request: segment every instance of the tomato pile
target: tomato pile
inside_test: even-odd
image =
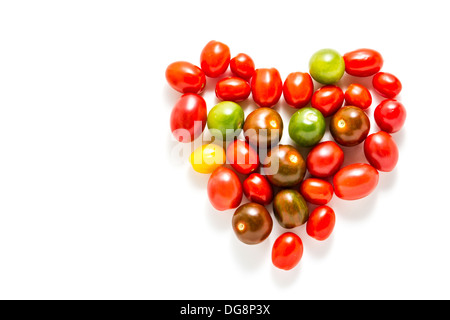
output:
[[[170,86],[183,94],[173,108],[170,121],[172,133],[179,142],[190,143],[201,136],[207,126],[213,139],[192,151],[190,162],[196,172],[210,175],[207,187],[208,198],[216,211],[235,210],[232,219],[232,228],[240,242],[251,245],[260,243],[270,236],[273,226],[272,216],[266,207],[272,205],[273,215],[282,228],[290,229],[305,225],[308,236],[320,241],[327,240],[333,231],[336,219],[335,212],[327,205],[334,195],[345,200],[356,200],[368,196],[378,185],[379,171],[390,172],[395,168],[399,155],[398,148],[391,134],[400,130],[405,123],[406,111],[402,103],[395,99],[402,89],[400,80],[392,74],[381,71],[383,59],[380,53],[371,49],[358,49],[342,55],[331,49],[322,49],[313,54],[309,63],[309,72],[292,72],[283,81],[277,68],[256,68],[251,57],[243,53],[231,57],[229,46],[217,41],[211,41],[201,50],[200,67],[185,61],[174,62],[166,68],[166,79]],[[298,264],[303,254],[303,242],[292,230],[277,237],[272,248],[272,263],[279,269],[290,270]],[[373,101],[369,89],[358,83],[352,83],[343,91],[337,84],[345,73],[357,77],[372,77],[373,88],[384,100],[375,108],[374,119],[380,131],[369,135],[371,125],[367,112]],[[273,108],[279,101],[282,95],[289,106],[298,110],[291,116],[287,129],[295,145],[280,144],[285,126],[279,113]],[[215,90],[216,96],[221,102],[209,109],[202,95],[208,78],[220,78],[229,68],[233,75],[218,79]],[[362,144],[367,163],[354,163],[343,167],[344,153],[340,146],[351,147]],[[251,96],[256,106],[246,117],[240,103]],[[334,141],[322,141],[327,128],[326,120],[330,116],[329,129]],[[310,149],[305,160],[297,147]],[[322,85],[315,91],[313,80]],[[250,201],[241,205],[244,196]],[[311,177],[304,178],[308,171]]]

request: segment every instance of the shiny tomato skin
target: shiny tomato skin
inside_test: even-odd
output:
[[[206,76],[213,78],[219,77],[221,75],[226,71],[229,65],[230,59],[230,49],[226,44],[213,40],[204,47],[201,53],[200,60],[200,65]]]
[[[310,101],[312,97],[314,91],[314,87],[312,79],[309,73],[299,72],[293,72],[288,75],[283,85],[283,95],[286,102],[292,107],[297,108],[301,108],[306,106]]]
[[[333,141],[326,141],[320,143],[310,150],[306,160],[306,165],[308,170],[313,176],[323,178],[331,176],[337,172],[343,164],[344,158],[344,153],[340,147]]]
[[[333,115],[330,122],[330,131],[335,141],[341,145],[349,147],[362,143],[367,136],[370,130],[370,120],[363,110],[354,106],[345,106]]]
[[[170,86],[177,91],[184,93],[194,93],[199,94],[204,90],[206,83],[206,78],[204,72],[198,67],[188,62],[182,61],[178,61],[173,63],[168,66],[165,73],[166,79]]]
[[[328,203],[332,199],[333,195],[333,188],[332,184],[324,180],[315,178],[308,178],[301,183],[300,188],[300,192],[307,202],[318,205],[324,205]]]
[[[281,77],[277,69],[273,68],[268,69],[266,68],[262,68],[260,69],[256,69],[254,75],[251,80],[251,89],[253,98],[256,104],[260,107],[273,107],[279,100],[282,94],[283,85]]]
[[[256,151],[245,141],[239,140],[235,140],[228,145],[226,153],[227,159],[230,164],[238,173],[245,174],[249,174],[253,172],[258,169],[259,165],[259,157]]]
[[[244,180],[243,185],[243,190],[245,195],[249,201],[253,202],[258,203],[265,206],[271,203],[273,199],[273,190],[272,186],[266,178],[262,175],[258,173],[252,173],[249,177]]]
[[[249,81],[252,76],[254,75],[255,71],[255,66],[254,62],[251,57],[246,54],[242,53],[237,54],[234,58],[230,60],[230,68],[233,74],[247,81]]]
[[[402,89],[402,85],[400,81],[397,77],[392,74],[384,72],[379,72],[373,77],[372,82],[373,86],[378,93],[382,96],[386,98],[390,98],[391,99],[396,97],[400,93]]]
[[[336,219],[335,214],[333,209],[328,206],[323,205],[318,207],[314,209],[310,216],[306,225],[306,230],[308,235],[315,239],[319,241],[323,241],[329,238],[334,229]]]
[[[311,107],[318,109],[322,113],[324,117],[328,117],[334,114],[338,110],[342,107],[344,100],[344,93],[340,87],[333,85],[327,85],[320,88],[316,91],[314,93],[311,100]]]
[[[230,169],[222,166],[216,169],[211,175],[208,181],[207,187],[207,191],[210,202],[216,210],[221,211],[237,208],[240,204],[243,196],[242,185],[236,173]]]
[[[248,98],[251,92],[251,88],[247,81],[237,77],[227,77],[222,79],[217,82],[215,91],[217,98],[223,101],[228,101],[239,102],[243,101]]]
[[[301,259],[303,255],[303,244],[301,238],[297,234],[290,232],[286,232],[279,236],[275,241],[272,248],[272,262],[274,266],[280,269],[285,270],[290,270],[297,266]]]
[[[368,164],[360,163],[355,163],[347,166],[339,170],[335,175],[333,179],[334,190],[337,197],[346,200],[355,200],[363,198],[367,196],[374,191],[378,183],[379,175],[378,171],[375,168]]]
[[[267,209],[262,205],[250,202],[242,205],[234,212],[232,219],[232,227],[238,239],[244,243],[250,245],[258,244],[265,240],[271,233],[273,226],[273,221],[271,216]]]
[[[345,100],[347,105],[350,105],[358,107],[364,110],[368,108],[369,108],[372,103],[372,97],[369,90],[365,87],[359,84],[350,84],[346,91],[345,92]]]
[[[170,119],[171,131],[176,139],[181,142],[190,142],[199,137],[205,128],[207,117],[207,108],[205,100],[199,95],[191,93],[187,93],[180,97],[172,110]]]
[[[399,155],[398,148],[393,138],[387,132],[380,131],[372,134],[367,137],[364,143],[364,151],[366,158],[373,167],[379,171],[388,172],[392,171],[395,167],[398,161]]]
[[[388,133],[394,133],[399,131],[403,126],[407,115],[406,110],[402,103],[396,100],[392,99],[386,99],[379,104],[376,108],[374,113],[374,117],[376,122],[380,129]]]
[[[355,76],[362,77],[366,77],[371,76],[375,74],[380,71],[383,65],[383,59],[380,53],[372,49],[363,48],[346,53],[343,57],[345,64],[345,71],[349,74]]]

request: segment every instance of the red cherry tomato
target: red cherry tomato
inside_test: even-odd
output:
[[[314,176],[323,178],[331,176],[337,172],[340,168],[344,160],[344,154],[341,148],[333,141],[326,141],[320,143],[313,148],[309,153],[306,160],[307,170]]]
[[[315,91],[312,97],[311,104],[312,107],[318,109],[322,113],[324,117],[328,117],[334,114],[338,109],[342,107],[344,100],[344,93],[341,88],[334,85],[326,85]]]
[[[308,235],[317,240],[323,241],[329,238],[334,229],[336,218],[333,209],[327,206],[320,206],[315,209],[311,213],[307,222],[306,229]]]
[[[216,210],[222,211],[236,208],[240,205],[242,198],[243,192],[241,183],[236,173],[230,169],[222,166],[216,169],[211,175],[208,181],[207,189],[208,195],[210,202]]]
[[[255,71],[255,66],[254,62],[251,57],[246,54],[242,53],[240,53],[230,61],[230,68],[234,75],[235,75],[239,77],[248,81],[254,75]]]
[[[290,232],[286,232],[278,237],[275,241],[272,248],[272,261],[274,266],[280,269],[286,270],[290,270],[296,266],[300,261],[303,255],[303,244],[299,236],[294,233]]]
[[[312,79],[309,73],[298,72],[294,72],[289,74],[286,79],[283,86],[283,94],[286,101],[289,105],[295,108],[301,108],[306,106],[310,101],[312,97],[314,91],[314,87]]]
[[[244,80],[240,78],[236,77],[227,77],[217,82],[216,87],[216,95],[220,100],[227,101],[239,102],[247,99],[250,94],[251,90],[250,85]]]
[[[376,187],[378,183],[379,175],[378,171],[370,165],[361,163],[355,163],[347,166],[338,171],[335,175],[333,181],[335,193],[339,198],[346,200],[355,200],[363,198],[369,195]]]
[[[300,192],[305,199],[307,201],[313,204],[321,205],[325,205],[332,199],[333,195],[333,186],[327,181],[315,178],[308,178],[301,183],[300,188]]]
[[[355,106],[360,108],[364,110],[365,109],[369,108],[372,103],[372,97],[368,89],[365,87],[359,84],[351,84],[347,89],[345,93],[345,98],[347,105]]]
[[[279,100],[281,96],[283,84],[279,73],[277,69],[273,68],[269,69],[256,69],[255,73],[251,81],[251,89],[253,98],[256,103],[261,107],[273,107]]]
[[[393,98],[400,93],[402,89],[402,85],[398,78],[392,74],[383,72],[379,72],[373,77],[372,82],[373,86],[380,95],[387,98]]]
[[[383,65],[383,59],[380,53],[374,50],[370,49],[360,49],[344,54],[345,70],[347,73],[354,76],[363,77],[371,76],[375,74],[380,71]]]
[[[177,102],[172,110],[170,121],[171,131],[176,139],[181,142],[188,142],[192,141],[201,135],[205,127],[207,119],[207,108],[205,100],[199,95],[191,93],[186,93]]]
[[[396,100],[392,99],[386,99],[379,104],[375,110],[374,115],[375,120],[380,129],[386,132],[390,133],[394,133],[398,131],[403,127],[406,117],[406,110],[402,103]]]
[[[259,157],[256,151],[245,141],[239,140],[235,140],[227,146],[226,156],[228,161],[234,169],[238,172],[242,174],[248,174],[254,172],[259,166]]]
[[[167,81],[172,88],[182,93],[200,93],[204,90],[206,83],[206,78],[204,72],[198,67],[188,62],[183,61],[179,61],[171,64],[167,67],[165,75]]]
[[[244,180],[243,185],[243,190],[245,195],[250,202],[258,203],[265,206],[270,204],[273,199],[273,190],[271,185],[266,178],[262,175],[258,173],[252,173],[248,178]]]
[[[395,167],[398,161],[399,154],[397,146],[393,138],[386,132],[380,131],[372,134],[367,137],[364,143],[364,151],[366,158],[372,166],[376,169],[380,171],[388,172],[392,171]]]
[[[201,68],[208,77],[214,78],[218,77],[223,74],[227,70],[230,60],[230,50],[228,46],[220,42],[212,40],[204,48],[201,53],[200,61],[201,63]]]

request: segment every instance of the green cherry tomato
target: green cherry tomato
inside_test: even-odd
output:
[[[294,140],[299,146],[304,147],[310,147],[315,145],[323,138],[325,131],[325,120],[322,114],[319,110],[310,107],[306,107],[299,110],[293,114],[290,120],[289,125],[289,134],[292,140]]]
[[[240,133],[244,123],[244,113],[241,107],[236,103],[229,101],[225,101],[219,103],[211,109],[207,117],[207,125],[212,135],[220,140],[228,140],[232,139]]]
[[[340,80],[344,73],[345,69],[345,63],[343,57],[336,51],[332,49],[322,49],[313,54],[310,60],[310,75],[318,82],[324,84],[333,84]]]

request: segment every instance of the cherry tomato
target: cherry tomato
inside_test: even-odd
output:
[[[394,133],[398,131],[403,127],[406,117],[406,110],[402,103],[396,100],[392,99],[386,99],[379,104],[375,110],[374,115],[375,120],[380,129],[386,132],[390,133]]]
[[[341,88],[334,85],[328,85],[322,87],[316,91],[314,93],[311,100],[311,107],[315,108],[321,112],[324,117],[328,117],[334,114],[338,110],[342,107],[344,100],[344,93]]]
[[[252,245],[260,243],[266,239],[271,233],[273,225],[273,221],[271,216],[265,207],[257,203],[246,203],[238,208],[235,212],[232,218],[232,226],[235,233],[239,240],[246,244]]]
[[[309,215],[309,210],[306,202],[302,195],[298,192],[294,190],[290,189],[285,189],[279,192],[278,192],[274,199],[273,204],[273,209],[274,215],[281,227],[289,229],[297,227],[305,224],[308,219]]]
[[[299,72],[295,72],[289,74],[286,79],[283,86],[283,94],[286,101],[289,105],[295,108],[301,108],[306,106],[310,102],[312,95],[314,91],[314,87],[313,82],[311,76],[307,73]]]
[[[201,135],[205,127],[207,118],[207,109],[205,100],[200,95],[189,93],[183,95],[177,102],[172,110],[170,121],[172,133],[177,140],[181,142],[188,142],[192,141]]]
[[[342,108],[336,113],[333,116],[330,123],[330,131],[336,142],[344,146],[348,146],[348,147],[357,145],[364,141],[370,130],[370,121],[364,111],[357,107],[351,106],[347,106]]]
[[[207,188],[208,196],[211,203],[215,209],[221,211],[237,208],[240,204],[243,196],[242,185],[236,173],[230,169],[222,166],[216,169],[211,175],[208,181]]]
[[[251,80],[251,89],[253,98],[256,104],[261,107],[273,107],[279,100],[281,96],[283,84],[279,73],[277,69],[273,68],[270,69],[263,68],[259,69],[256,69],[254,75]]]
[[[340,147],[336,143],[332,141],[326,141],[320,143],[310,150],[306,160],[306,165],[309,172],[314,176],[323,178],[331,176],[337,172],[340,168],[344,160],[344,153]]]
[[[217,96],[220,100],[238,102],[243,101],[249,97],[251,90],[250,85],[244,80],[240,78],[236,77],[227,77],[217,82],[215,91]]]
[[[296,142],[299,146],[304,147],[310,147],[316,145],[323,137],[325,133],[325,120],[323,116],[320,111],[314,108],[308,107],[304,107],[297,111],[291,116],[288,129],[289,135],[292,140]]]
[[[383,59],[380,53],[374,50],[370,49],[358,49],[344,54],[343,58],[345,62],[345,71],[349,74],[355,76],[362,77],[366,77],[371,76],[375,74],[380,71],[383,65]]]
[[[228,46],[220,42],[212,40],[204,48],[201,53],[200,62],[201,68],[208,77],[214,78],[218,77],[224,73],[227,69],[229,65],[230,59],[230,50]]]
[[[266,178],[262,175],[258,173],[252,173],[249,177],[244,180],[243,185],[243,190],[245,195],[249,201],[261,204],[262,205],[268,205],[272,202],[273,198],[273,190],[271,185]]]
[[[224,101],[219,103],[210,110],[207,117],[207,125],[209,130],[214,137],[218,139],[226,140],[230,140],[239,135],[242,129],[244,122],[244,112],[240,105],[236,103],[229,101]]]
[[[402,88],[402,84],[397,77],[389,73],[383,72],[379,72],[373,77],[372,82],[373,86],[379,94],[386,98],[393,98],[397,96],[401,92]]]
[[[301,183],[300,188],[300,192],[305,199],[307,201],[313,204],[321,205],[325,205],[332,199],[333,195],[333,186],[328,182],[324,180],[315,178],[308,178]]]
[[[274,109],[262,107],[255,110],[250,113],[245,120],[243,129],[245,138],[251,145],[264,149],[268,149],[278,144],[281,139],[283,131],[283,121],[279,113]]]
[[[335,194],[340,198],[346,200],[355,200],[363,198],[369,195],[376,187],[378,183],[379,175],[378,171],[370,165],[361,163],[355,163],[347,166],[339,170],[335,175],[333,179]]]
[[[204,72],[198,67],[188,62],[183,61],[179,61],[171,64],[167,67],[165,75],[167,81],[172,88],[182,93],[195,93],[199,94],[204,90],[206,83],[206,78]]]
[[[230,68],[234,75],[235,75],[247,81],[254,75],[255,71],[255,66],[254,62],[251,57],[246,54],[242,53],[240,53],[230,61]]]
[[[247,142],[240,140],[235,140],[234,142],[230,143],[228,147],[226,152],[227,160],[236,171],[242,174],[249,174],[255,171],[259,166],[259,157],[257,153]]]
[[[366,158],[372,166],[376,169],[380,171],[388,172],[392,171],[395,167],[398,161],[399,154],[397,146],[393,138],[386,132],[380,131],[372,134],[367,137],[364,143],[364,151]]]
[[[306,165],[302,156],[299,151],[292,146],[288,145],[279,145],[269,150],[269,151],[263,165],[263,171],[269,181],[275,186],[284,187],[294,186],[303,180],[306,170]]]
[[[335,83],[339,81],[343,75],[345,70],[345,63],[342,56],[336,51],[332,49],[322,49],[313,54],[311,58],[309,63],[311,76],[318,82],[324,84],[331,84]]]
[[[364,110],[365,109],[369,108],[372,103],[372,97],[368,89],[365,87],[359,84],[351,84],[347,89],[345,93],[345,98],[347,105],[350,105],[358,107]]]
[[[306,230],[308,235],[317,240],[323,241],[329,238],[334,229],[335,225],[336,218],[333,209],[328,206],[323,205],[318,207],[311,213],[306,225]]]
[[[226,162],[226,156],[224,148],[213,143],[209,143],[211,144],[206,144],[199,147],[191,154],[190,158],[190,162],[193,168],[197,172],[207,174],[212,173],[216,169]]]
[[[290,270],[297,266],[301,259],[303,255],[303,244],[299,236],[294,233],[290,232],[286,232],[278,237],[274,243],[272,250],[272,262],[274,266],[280,269],[286,270]]]

